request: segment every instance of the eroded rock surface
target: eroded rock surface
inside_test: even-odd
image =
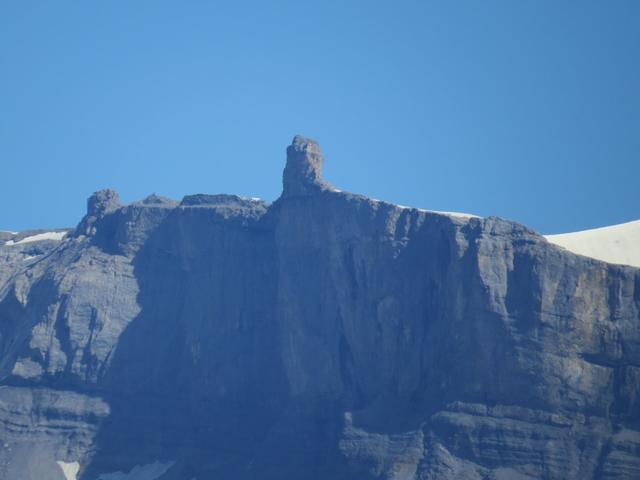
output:
[[[297,136],[288,150],[283,196],[272,204],[230,195],[192,195],[178,203],[155,195],[130,205],[121,206],[114,191],[101,191],[91,197],[86,218],[62,240],[0,246],[0,478],[65,479],[61,465],[79,465],[78,479],[87,480],[159,466],[160,480],[225,478],[246,479],[631,479],[640,477],[640,269],[601,262],[564,251],[524,226],[497,218],[454,216],[401,207],[333,189],[321,178],[322,156],[317,143]],[[25,248],[37,248],[32,259]]]

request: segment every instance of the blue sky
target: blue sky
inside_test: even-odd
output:
[[[597,1],[228,1],[8,1],[0,3],[0,230],[75,225],[84,213],[87,196],[104,187],[116,188],[124,201],[133,201],[153,192],[178,199],[189,193],[234,193],[274,200],[280,193],[285,148],[296,132],[319,140],[325,153],[325,177],[339,188],[406,205],[500,216],[522,222],[543,233],[575,230],[640,219],[640,1]]]

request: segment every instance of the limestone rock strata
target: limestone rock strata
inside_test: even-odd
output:
[[[128,472],[140,465],[164,465],[160,479],[451,479],[631,479],[640,477],[640,269],[588,259],[558,248],[528,228],[502,219],[454,216],[401,207],[333,189],[321,176],[323,159],[317,143],[297,136],[288,150],[283,196],[272,204],[232,195],[192,195],[178,203],[155,195],[129,205],[120,204],[114,191],[97,192],[89,201],[87,216],[61,241],[32,242],[38,258],[23,261],[25,244],[0,244],[0,478],[65,479],[56,462],[79,462],[78,480],[94,480],[109,472]]]

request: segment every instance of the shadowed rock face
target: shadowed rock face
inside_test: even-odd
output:
[[[577,256],[554,246],[526,227],[497,218],[465,218],[400,207],[332,189],[321,177],[322,157],[317,143],[297,136],[287,151],[283,196],[271,205],[231,195],[192,195],[178,203],[155,196],[127,206],[119,205],[115,192],[97,192],[77,230],[61,242],[0,246],[0,441],[0,478],[65,479],[57,462],[80,463],[79,479],[96,479],[108,473],[157,468],[161,479],[523,479],[640,478],[640,270]],[[38,256],[24,263],[25,249],[39,247]]]

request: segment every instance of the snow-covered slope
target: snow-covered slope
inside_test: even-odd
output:
[[[565,248],[571,252],[616,264],[622,264],[640,267],[640,220],[632,222],[584,231],[546,236],[547,241]]]
[[[51,232],[45,232],[26,237],[18,241],[10,240],[5,243],[6,246],[16,245],[34,242],[40,241],[47,240],[59,241],[63,239],[67,233],[66,231],[53,231]]]
[[[71,462],[57,461],[56,463],[58,464],[64,475],[66,480],[76,480],[77,476],[80,466],[78,462]]]

